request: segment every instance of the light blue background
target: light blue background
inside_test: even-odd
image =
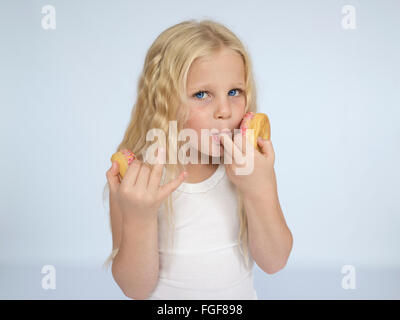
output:
[[[184,20],[210,18],[225,24],[241,38],[253,60],[258,92],[259,111],[267,113],[271,121],[280,202],[288,225],[294,236],[293,249],[287,266],[276,274],[268,275],[255,266],[255,285],[260,299],[400,299],[400,202],[399,198],[400,128],[400,1],[200,1],[54,1],[1,1],[0,8],[1,159],[0,228],[0,299],[126,299],[112,278],[111,270],[105,271],[100,267],[113,248],[108,215],[102,203],[102,193],[110,163],[110,154],[122,139],[136,95],[137,83],[148,47],[163,30]],[[41,267],[48,264],[56,266],[57,290],[44,290],[41,286]],[[56,8],[56,30],[45,30],[41,27],[42,7],[49,4]],[[353,5],[356,10],[356,30],[344,30],[341,25],[343,5]],[[341,286],[343,265],[353,265],[356,270],[356,289],[345,290]]]

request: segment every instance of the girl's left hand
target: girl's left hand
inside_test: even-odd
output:
[[[236,185],[240,192],[245,195],[254,196],[262,196],[272,188],[270,187],[276,187],[276,178],[274,170],[275,155],[271,140],[269,140],[258,138],[256,143],[261,147],[261,152],[256,148],[252,144],[247,136],[244,136],[239,133],[234,135],[233,140],[227,133],[222,133],[220,136],[220,141],[224,148],[224,154],[228,155],[232,158],[231,164],[224,162],[228,178],[229,178],[232,183]],[[249,161],[253,161],[253,169],[249,174],[239,175],[235,173],[238,168],[252,167]],[[251,153],[246,152],[246,146],[254,149],[253,157],[251,157]],[[237,158],[235,154],[241,154],[241,158]]]

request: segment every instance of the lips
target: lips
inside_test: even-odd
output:
[[[225,133],[229,134],[233,131],[229,130],[222,130],[218,132],[214,132],[210,134],[214,136],[219,136],[220,134]]]
[[[212,134],[213,141],[217,143],[220,143],[220,138],[218,134]]]
[[[231,132],[231,130],[227,129],[223,130],[222,130],[218,132],[211,133],[212,138],[215,143],[220,144],[220,135],[223,133],[230,134]]]

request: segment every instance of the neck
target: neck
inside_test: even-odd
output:
[[[212,164],[212,158],[213,157],[209,156],[208,163],[201,163],[201,160],[198,159],[198,163],[196,164],[190,163],[190,162],[184,166],[189,175],[188,176],[185,181],[185,183],[198,183],[203,181],[209,178],[218,168],[219,164],[217,163]],[[221,158],[220,161],[221,163]]]

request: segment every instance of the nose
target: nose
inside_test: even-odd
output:
[[[218,118],[226,118],[231,116],[231,107],[229,102],[228,99],[224,98],[222,98],[218,101],[217,102],[217,107],[215,111],[215,117]]]

